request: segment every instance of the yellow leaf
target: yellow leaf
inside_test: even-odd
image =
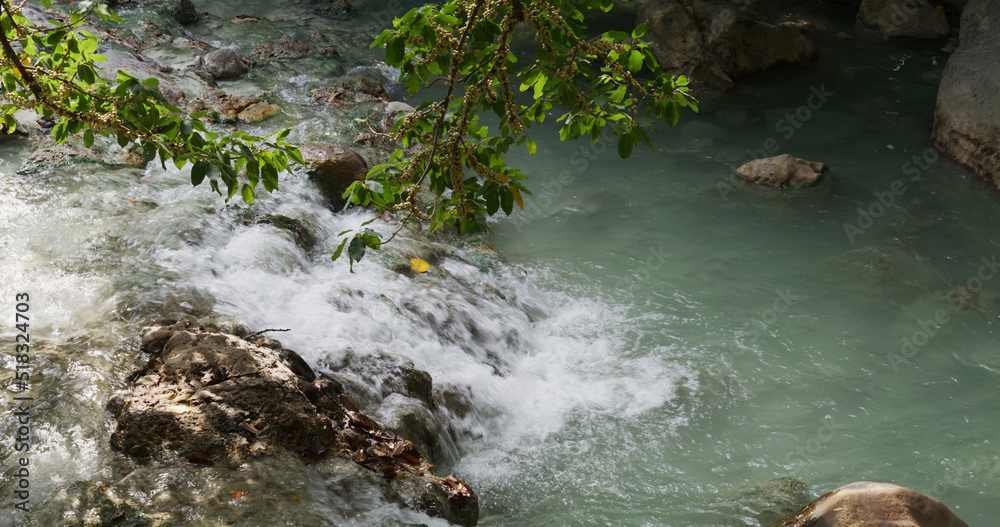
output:
[[[177,414],[182,414],[187,413],[191,411],[191,407],[186,405],[170,405],[165,408],[166,411]]]
[[[25,53],[19,54],[20,61],[23,66],[30,66],[31,62],[30,56]],[[13,72],[17,77],[21,76],[20,72],[17,68],[13,68]]]
[[[421,259],[417,258],[413,258],[410,262],[413,269],[421,273],[425,272],[429,269],[430,265],[429,263]]]
[[[936,8],[942,15],[946,15],[945,10],[945,8],[941,5],[937,5]]]
[[[502,173],[498,173],[498,179],[500,183],[505,184],[509,181],[506,175]]]
[[[518,189],[511,187],[510,189],[514,200],[518,206],[522,209],[524,208],[523,200],[520,194]]]
[[[689,14],[693,15],[693,10],[691,6],[686,6],[686,10]]]

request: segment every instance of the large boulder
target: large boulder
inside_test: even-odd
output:
[[[309,175],[318,186],[327,203],[334,208],[340,208],[344,203],[342,195],[350,184],[356,181],[364,181],[369,169],[368,165],[364,158],[349,148],[321,143],[308,143],[299,148],[304,160],[309,167]]]
[[[678,0],[644,0],[639,8],[637,24],[650,24],[646,37],[658,44],[653,51],[661,65],[668,72],[690,76],[695,80],[724,88],[732,88],[737,79],[780,65],[809,65],[819,55],[817,46],[793,27],[772,24],[755,8],[756,4],[749,0],[693,0],[686,6]]]
[[[167,322],[145,329],[140,349],[150,356],[145,366],[132,375],[130,392],[116,396],[107,406],[118,422],[110,445],[124,454],[141,460],[156,459],[170,464],[179,457],[195,464],[212,466],[220,462],[236,465],[282,452],[293,452],[309,463],[340,456],[365,467],[381,477],[386,494],[412,508],[464,526],[474,526],[478,519],[478,500],[472,489],[454,476],[438,477],[428,460],[413,443],[387,430],[357,410],[338,380],[315,373],[301,357],[272,340],[264,339],[267,347],[210,327],[188,322]]]
[[[783,154],[778,156],[753,160],[748,162],[736,169],[736,174],[745,181],[774,189],[786,186],[796,188],[812,186],[818,183],[828,169],[824,163],[806,161],[788,154]]]
[[[950,33],[950,26],[943,13],[927,0],[862,0],[857,17],[865,24],[878,27],[886,38],[903,37],[930,39],[945,37]]]
[[[960,45],[951,56],[943,72],[936,103],[932,142],[936,149],[1000,188],[1000,36],[995,29],[1000,23],[1000,3],[989,0],[969,0],[961,19]]]
[[[775,523],[770,527],[854,527],[862,525],[869,527],[969,527],[942,502],[910,489],[887,483],[869,482],[857,482],[846,485],[827,493],[805,506],[798,512]]]

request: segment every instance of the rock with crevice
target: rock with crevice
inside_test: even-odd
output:
[[[736,169],[736,174],[745,181],[769,188],[776,189],[783,187],[799,188],[812,186],[818,183],[824,176],[828,169],[825,164],[818,162],[810,162],[793,156],[789,154],[783,154],[778,156],[753,160],[748,162]]]
[[[145,460],[153,459],[169,464],[181,459],[198,466],[237,465],[280,452],[293,452],[308,463],[338,457],[348,459],[378,475],[387,496],[410,507],[464,526],[475,525],[478,518],[478,499],[470,487],[454,476],[438,477],[434,467],[412,442],[384,429],[379,424],[358,411],[340,383],[315,374],[297,355],[276,343],[268,348],[190,321],[167,321],[144,330],[140,349],[150,357],[144,366],[132,374],[129,392],[116,395],[107,406],[118,422],[110,442],[113,448],[130,457]]]
[[[774,523],[770,527],[853,527],[861,525],[872,527],[969,527],[942,502],[913,490],[888,483],[872,482],[856,482],[838,488],[809,503],[798,512]]]
[[[962,17],[959,46],[948,60],[942,75],[935,109],[932,142],[936,149],[1000,189],[1000,35],[995,31],[1000,22],[1000,4],[989,0],[969,0]]]
[[[818,57],[818,47],[794,27],[772,24],[757,8],[757,2],[753,0],[694,0],[683,3],[679,0],[645,0],[640,4],[637,24],[650,24],[645,38],[659,44],[651,49],[664,70],[676,75],[686,75],[698,81],[726,89],[733,87],[738,79],[781,65],[809,65]]]
[[[929,0],[863,0],[859,8],[858,18],[862,23],[872,26],[877,26],[885,38],[903,37],[925,39],[933,39],[945,37],[950,34],[950,26],[944,14],[940,11]]]

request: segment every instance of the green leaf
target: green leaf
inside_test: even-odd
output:
[[[536,153],[537,149],[537,145],[534,141],[530,140],[527,142],[527,146],[529,154],[533,155]]]
[[[94,142],[94,135],[92,130],[87,129],[84,134],[84,144],[86,148],[90,148]]]
[[[350,240],[349,238],[345,238],[339,245],[333,254],[331,258],[332,261],[336,261],[340,257],[343,250],[345,246]],[[348,230],[343,232],[349,232]],[[345,233],[340,233],[343,234]]]
[[[352,238],[348,246],[348,255],[352,261],[360,261],[364,257],[367,246],[363,237],[359,235]]]
[[[255,194],[253,188],[248,184],[244,183],[242,186],[241,193],[243,201],[249,205],[253,205],[255,198]]]
[[[641,69],[643,61],[643,57],[642,53],[634,49],[629,56],[629,69],[631,72],[635,72]]]
[[[191,181],[193,186],[197,186],[202,183],[206,176],[208,172],[209,164],[202,161],[198,161],[193,164],[191,172]]]
[[[634,145],[634,139],[632,135],[628,133],[626,133],[619,138],[618,147],[618,152],[621,158],[625,159],[631,155]]]

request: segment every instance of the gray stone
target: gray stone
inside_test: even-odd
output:
[[[200,64],[204,70],[216,80],[236,79],[248,71],[248,67],[239,55],[232,49],[224,48],[212,51],[200,59]]]
[[[1000,188],[1000,35],[995,31],[1000,23],[1000,3],[988,0],[970,0],[962,16],[960,45],[949,59],[943,73],[937,97],[932,142],[936,149]]]
[[[861,525],[868,527],[969,527],[942,502],[910,489],[887,483],[871,482],[856,482],[838,488],[814,500],[799,511],[771,525],[771,527],[855,527]]]

